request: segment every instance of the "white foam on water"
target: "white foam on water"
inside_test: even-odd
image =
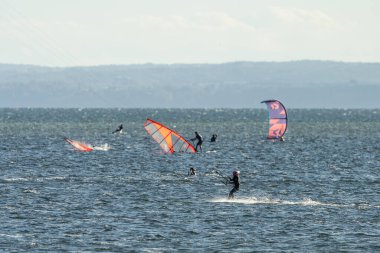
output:
[[[326,203],[313,200],[309,198],[306,198],[300,201],[291,201],[278,199],[266,198],[258,198],[254,197],[246,198],[248,197],[242,198],[236,197],[233,199],[223,198],[219,198],[211,199],[210,202],[217,203],[233,203],[251,205],[260,204],[281,205],[288,205],[309,206],[321,206],[342,207],[347,207],[351,205],[347,205],[332,203]]]
[[[46,177],[45,180],[65,180],[68,178],[65,176],[56,176],[52,177]]]
[[[104,144],[99,146],[94,146],[93,148],[94,150],[107,151],[111,149],[111,146],[107,143]]]
[[[31,179],[27,178],[0,178],[3,180],[7,182],[16,182],[20,181],[21,182],[28,181]]]
[[[39,192],[37,190],[33,189],[27,189],[23,190],[23,193],[28,193],[39,194]]]
[[[0,233],[0,237],[4,237],[15,238],[22,238],[23,236],[18,234],[14,235],[8,234],[4,234]]]

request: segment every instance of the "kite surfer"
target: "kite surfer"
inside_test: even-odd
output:
[[[210,142],[216,142],[217,134],[213,134],[211,138]]]
[[[122,133],[123,127],[123,126],[121,123],[116,130],[112,132],[113,134],[118,132]]]
[[[192,167],[191,167],[188,173],[189,176],[195,176],[196,174],[196,169],[195,169]]]
[[[238,171],[233,171],[233,175],[232,179],[230,176],[230,182],[228,183],[234,184],[234,188],[230,191],[228,198],[229,199],[233,199],[234,197],[234,193],[238,191],[239,191],[240,183],[240,172]]]
[[[196,134],[195,138],[192,138],[191,141],[198,140],[197,145],[196,143],[195,151],[198,152],[198,146],[199,146],[201,153],[202,151],[202,147],[203,139],[201,135],[197,132],[195,132],[195,136]]]

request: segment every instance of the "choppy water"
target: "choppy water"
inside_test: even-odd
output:
[[[380,250],[380,110],[289,110],[289,125],[285,143],[266,141],[267,123],[267,112],[263,109],[178,110],[130,109],[0,109],[0,250],[15,252],[51,251],[158,252],[186,251],[197,252],[375,252]],[[218,141],[214,143],[204,142],[204,153],[164,155],[142,126],[148,116],[175,129],[186,138],[191,138],[197,130],[208,140],[214,132],[218,134]],[[230,188],[212,171],[216,168],[227,175],[237,168],[241,171],[241,189],[234,201],[227,201],[226,196]],[[89,153],[76,152],[63,140],[64,136],[97,145],[110,144],[110,151],[97,150]],[[197,167],[199,174],[195,177],[186,177],[189,166]],[[122,122],[126,132],[118,135],[109,134]]]

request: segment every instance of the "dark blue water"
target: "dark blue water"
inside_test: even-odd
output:
[[[0,250],[11,252],[71,251],[106,252],[171,252],[175,251],[204,252],[379,252],[380,246],[380,110],[289,110],[289,125],[285,143],[265,140],[268,124],[266,111],[255,109],[186,110],[150,109],[0,109]],[[194,131],[200,132],[207,141],[214,132],[219,135],[216,143],[205,142],[203,153],[166,155],[144,130],[143,123],[148,116],[174,129],[188,139],[194,137]],[[237,169],[241,171],[241,189],[232,202],[225,198],[231,187],[223,184],[215,169],[226,175]],[[64,136],[99,146],[109,144],[112,148],[107,151],[98,150],[87,153],[78,152],[62,140]],[[197,177],[186,177],[190,165],[199,171]],[[122,122],[126,131],[122,134],[110,134]]]

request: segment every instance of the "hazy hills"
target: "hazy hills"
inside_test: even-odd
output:
[[[380,63],[353,63],[314,61],[297,61],[293,62],[239,62],[220,64],[187,64],[159,65],[155,64],[60,68],[41,67],[37,66],[0,64],[0,107],[164,107],[187,108],[210,107],[262,107],[260,101],[271,98],[282,100],[287,107],[300,108],[380,108]]]

